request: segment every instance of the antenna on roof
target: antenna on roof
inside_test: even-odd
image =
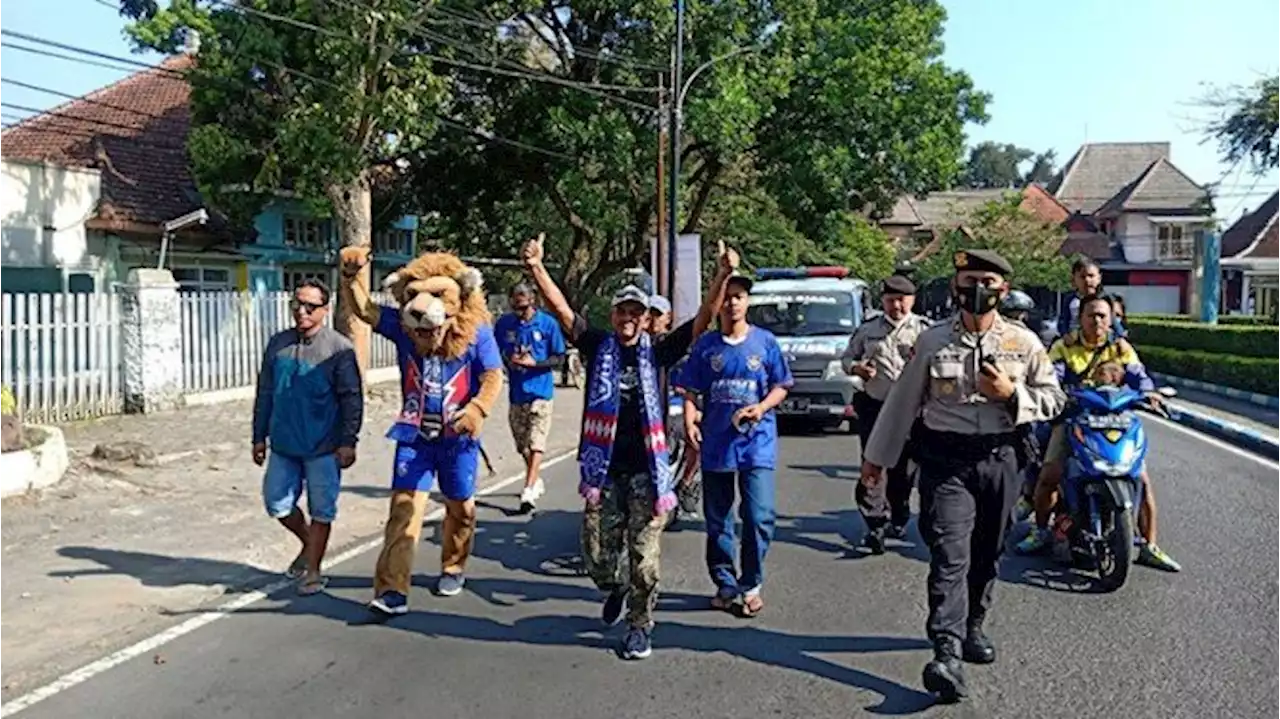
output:
[[[186,28],[184,32],[184,39],[183,54],[190,56],[197,56],[200,46],[200,36],[197,30],[190,28]]]

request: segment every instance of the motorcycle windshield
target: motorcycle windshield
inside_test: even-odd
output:
[[[1117,413],[1125,411],[1134,407],[1143,401],[1143,395],[1127,387],[1108,387],[1086,387],[1073,390],[1071,394],[1072,398],[1081,410],[1086,413]]]

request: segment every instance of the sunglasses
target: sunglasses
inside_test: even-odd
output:
[[[327,308],[325,304],[305,302],[297,299],[293,299],[290,304],[292,311],[303,310],[305,314],[309,315],[315,312]]]

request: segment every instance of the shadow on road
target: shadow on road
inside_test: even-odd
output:
[[[670,621],[657,623],[653,640],[658,651],[677,649],[707,654],[724,653],[752,662],[800,672],[878,693],[883,701],[864,709],[874,714],[903,715],[919,712],[933,705],[932,696],[889,679],[813,656],[818,654],[849,653],[854,654],[926,650],[930,644],[920,639],[875,636],[843,637],[789,634],[753,626],[717,627]],[[364,605],[348,598],[327,594],[309,598],[277,597],[287,602],[281,606],[245,608],[238,613],[324,616],[352,627],[389,628],[416,633],[426,637],[457,639],[500,644],[514,643],[555,647],[576,646],[612,651],[617,641],[607,638],[595,616],[547,615],[519,619],[509,624],[485,617],[420,610],[388,620],[373,617]],[[487,584],[482,593],[502,593],[535,601],[553,598],[578,599],[587,590],[579,586],[521,580],[490,580],[469,578],[467,585]],[[335,577],[330,585],[331,589],[349,585],[368,586],[367,578]]]
[[[830,479],[845,479],[856,482],[861,476],[861,467],[852,465],[823,465],[789,464],[788,469],[804,472],[819,473]]]
[[[1023,556],[1007,549],[999,566],[999,579],[1010,584],[1017,584],[1049,591],[1077,594],[1086,593],[1097,593],[1101,591],[1096,577],[1082,571],[1054,563],[1052,559],[1041,556]]]
[[[827,511],[818,516],[778,515],[774,542],[783,542],[834,555],[840,559],[861,559],[872,555],[857,548],[866,531],[866,525],[857,509]],[[886,550],[907,558],[927,563],[929,559],[928,551],[913,522],[909,525],[907,537],[903,540],[886,540]]]
[[[249,591],[280,578],[280,574],[268,572],[246,564],[204,558],[172,557],[148,553],[81,546],[69,546],[58,549],[58,553],[65,558],[96,562],[100,567],[49,572],[49,576],[59,578],[80,578],[92,576],[117,575],[132,576],[145,586],[169,588],[186,585],[226,586],[226,593],[239,593]]]

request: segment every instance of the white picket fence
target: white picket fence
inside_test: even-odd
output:
[[[255,384],[265,348],[271,336],[292,326],[289,292],[256,293],[215,291],[184,293],[181,297],[182,347],[184,391],[188,393],[210,392],[251,386]],[[394,366],[396,361],[394,344],[375,334],[372,340],[370,369]],[[326,324],[332,324],[334,312],[330,311],[326,317]]]
[[[120,296],[112,293],[89,294],[4,294],[0,330],[3,340],[3,385],[11,388],[27,423],[54,423],[118,413],[123,409]],[[183,392],[189,395],[253,387],[270,336],[291,326],[290,292],[260,293],[214,291],[182,293],[179,298]],[[374,334],[371,350],[370,369],[393,367],[396,362],[395,346],[389,341]]]
[[[29,422],[52,423],[118,413],[123,407],[120,334],[121,306],[117,294],[0,294],[0,382],[13,391],[20,412]]]

